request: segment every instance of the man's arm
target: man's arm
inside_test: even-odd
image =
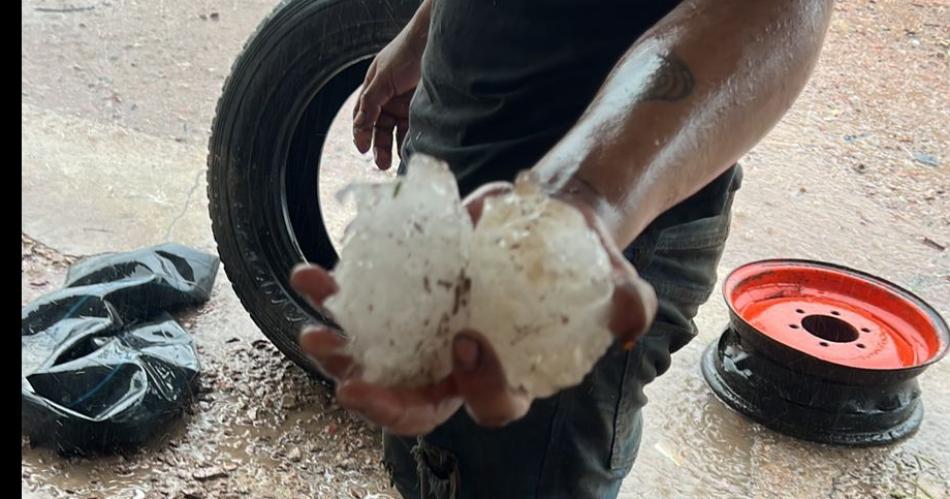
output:
[[[817,59],[830,19],[832,0],[686,0],[643,36],[625,53],[579,121],[533,169],[551,190],[567,197],[578,197],[593,208],[621,248],[632,242],[656,217],[708,184],[753,147],[781,118],[804,87]]]

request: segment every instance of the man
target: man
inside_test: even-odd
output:
[[[509,390],[491,347],[476,330],[461,332],[454,341],[454,373],[441,383],[420,389],[387,389],[360,381],[358,366],[339,351],[345,341],[324,328],[310,328],[301,337],[302,347],[337,381],[338,402],[384,428],[385,463],[404,497],[517,498],[613,498],[635,459],[640,439],[643,386],[668,369],[671,353],[683,347],[696,333],[692,319],[712,291],[729,223],[731,201],[742,176],[736,162],[776,124],[802,89],[816,61],[829,22],[832,0],[424,0],[410,23],[375,59],[368,71],[354,115],[354,142],[362,153],[372,148],[379,168],[390,168],[394,138],[406,157],[419,150],[447,161],[453,169],[474,220],[479,216],[481,199],[504,191],[519,170],[531,169],[552,195],[572,203],[585,214],[613,258],[617,286],[610,326],[619,339],[581,384],[546,399],[532,401]],[[318,305],[336,289],[325,270],[308,265],[294,271],[294,286]]]

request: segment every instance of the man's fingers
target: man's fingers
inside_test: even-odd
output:
[[[375,126],[373,145],[376,166],[381,170],[387,170],[391,167],[392,155],[393,132],[396,125],[396,119],[392,116],[384,112],[379,117]]]
[[[636,341],[644,334],[651,324],[655,316],[657,307],[657,300],[653,288],[645,281],[639,278],[634,278],[620,281],[616,283],[612,300],[612,310],[608,327],[623,344],[625,348],[632,348]]]
[[[393,96],[391,86],[384,83],[379,79],[374,79],[369,82],[359,100],[359,109],[356,114],[353,124],[354,142],[358,150],[362,153],[366,153],[370,147],[375,126],[384,104]]]
[[[408,120],[401,120],[397,122],[396,133],[396,139],[397,155],[402,159],[402,150],[405,139],[408,132]]]
[[[371,138],[371,129],[367,131],[364,125],[357,125],[357,118],[363,115],[363,95],[375,79],[377,68],[377,64],[375,59],[368,69],[362,85],[361,85],[357,99],[353,109],[353,137],[354,143],[361,153],[365,153],[369,149]]]
[[[341,406],[358,413],[371,422],[384,427],[391,433],[402,435],[417,435],[429,432],[455,410],[459,404],[454,380],[450,378],[438,383],[421,388],[413,389],[388,388],[355,379],[348,380],[341,384],[337,391],[337,399]]]
[[[399,420],[405,410],[404,403],[391,390],[356,379],[350,379],[340,384],[337,390],[337,400],[340,405],[350,410],[356,411],[372,422],[381,426],[388,427]]]
[[[645,333],[655,317],[657,306],[657,300],[655,292],[652,286],[638,275],[632,264],[626,259],[610,237],[601,232],[599,233],[613,269],[615,290],[612,299],[612,308],[608,327],[623,344],[625,348],[632,348],[637,339]]]
[[[352,118],[355,119],[360,110],[362,100],[361,99],[362,95],[369,84],[375,77],[377,69],[377,62],[374,60],[369,67],[359,90],[356,102],[353,109]]]
[[[492,348],[482,335],[473,331],[465,331],[458,335],[453,344],[454,370],[453,375],[459,391],[468,411],[475,421],[485,426],[501,426],[519,418],[526,414],[530,404],[527,399],[511,392],[500,364]]]
[[[650,284],[639,276],[633,266],[624,256],[611,237],[606,234],[601,227],[597,227],[597,231],[610,260],[612,268],[615,288],[612,298],[612,308],[608,327],[623,344],[625,348],[632,348],[637,339],[644,333],[651,324],[656,314],[657,302],[655,291]]]
[[[337,292],[338,288],[337,284],[331,275],[326,270],[319,266],[310,264],[300,264],[293,269],[290,281],[292,287],[315,307],[322,306],[323,301],[331,295]]]
[[[414,93],[414,89],[402,94],[394,97],[383,106],[383,113],[387,114],[395,118],[396,152],[398,157],[402,158],[402,147],[406,136],[408,132],[410,105]]]
[[[372,141],[372,137],[374,129],[371,121],[369,126],[363,125],[357,125],[356,119],[354,119],[353,134],[354,145],[360,153],[364,154],[369,151]],[[357,115],[357,119],[363,117],[361,121],[368,121],[365,117],[365,111],[361,109]]]
[[[354,372],[355,366],[352,358],[343,352],[347,341],[329,328],[316,326],[304,329],[301,333],[298,342],[302,350],[313,359],[319,369],[333,379],[342,379]]]

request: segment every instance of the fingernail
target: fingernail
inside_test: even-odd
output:
[[[469,372],[473,371],[477,368],[480,355],[480,348],[478,343],[472,339],[462,335],[458,335],[454,341],[453,350],[456,364],[462,371]]]

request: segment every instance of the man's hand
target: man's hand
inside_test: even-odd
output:
[[[429,18],[428,2],[424,2],[411,22],[387,45],[376,56],[367,71],[353,114],[353,135],[356,148],[362,153],[366,153],[372,145],[376,164],[382,171],[390,168],[392,161],[393,132],[395,132],[398,153],[408,130],[409,103],[421,76],[421,57],[424,50]]]
[[[300,338],[301,347],[325,374],[337,382],[337,399],[340,405],[395,434],[416,435],[428,433],[448,419],[463,405],[475,421],[485,426],[501,426],[525,416],[532,401],[528,396],[511,389],[492,346],[478,331],[459,332],[453,343],[453,371],[448,377],[434,384],[418,388],[391,388],[370,384],[360,379],[360,367],[344,351],[346,340],[327,327],[310,327],[303,331]],[[647,329],[655,314],[656,298],[652,288],[639,277],[604,230],[591,209],[576,198],[563,198],[580,209],[593,229],[599,234],[614,268],[615,291],[609,328],[628,347]],[[294,270],[291,281],[295,289],[318,307],[338,289],[336,283],[327,271],[315,265],[302,265]],[[512,188],[509,183],[491,183],[480,188],[466,199],[465,204],[474,222],[478,221],[486,198],[507,192]]]

